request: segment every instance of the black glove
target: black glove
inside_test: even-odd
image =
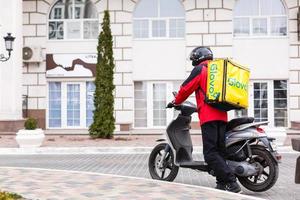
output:
[[[174,101],[170,102],[169,102],[166,108],[173,108],[175,106]]]

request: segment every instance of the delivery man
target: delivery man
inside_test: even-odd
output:
[[[209,167],[213,170],[216,176],[217,185],[216,188],[219,189],[237,193],[241,191],[241,189],[234,174],[228,166],[225,160],[225,133],[227,122],[227,112],[216,109],[204,102],[207,85],[207,67],[208,61],[213,59],[213,54],[209,47],[197,47],[190,53],[190,59],[194,68],[188,78],[182,84],[179,91],[174,101],[169,104],[180,104],[186,100],[193,92],[195,92],[200,123],[201,127],[203,144],[203,150],[204,158]]]

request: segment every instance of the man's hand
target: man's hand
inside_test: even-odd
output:
[[[175,105],[173,100],[172,102],[170,102],[168,103],[166,108],[173,108]]]

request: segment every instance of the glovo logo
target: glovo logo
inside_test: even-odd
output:
[[[215,85],[216,76],[218,72],[218,68],[217,64],[211,64],[209,74],[209,84],[208,82],[209,86],[208,90],[209,92],[209,96],[214,97],[212,98],[216,99],[218,98],[220,93],[215,91]]]
[[[234,87],[238,89],[244,90],[246,93],[248,90],[248,85],[247,83],[243,83],[234,78],[228,78],[228,85]]]

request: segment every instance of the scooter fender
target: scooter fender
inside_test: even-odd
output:
[[[238,142],[243,141],[254,139],[258,139],[267,137],[268,136],[264,133],[258,133],[256,129],[254,128],[248,128],[245,130],[239,131],[237,132],[233,131],[226,133],[226,147],[228,147]]]
[[[156,142],[161,143],[167,143],[167,147],[166,147],[165,151],[167,151],[171,150],[173,154],[174,158],[174,164],[179,167],[180,166],[179,163],[176,162],[176,152],[173,146],[171,145],[170,144],[168,140],[166,139],[160,138],[162,139],[157,139]],[[161,161],[160,166],[162,163]]]
[[[260,146],[260,148],[263,148],[267,150],[272,156],[272,157],[276,163],[280,163],[281,161],[281,157],[276,150],[274,150],[270,142],[271,141],[275,139],[272,138],[265,137],[261,138],[258,138],[258,140],[265,146]]]
[[[164,142],[168,140],[165,139],[157,139],[156,142]]]

